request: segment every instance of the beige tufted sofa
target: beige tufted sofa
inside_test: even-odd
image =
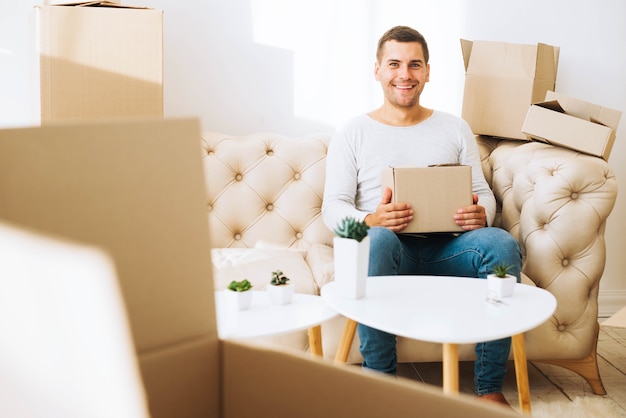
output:
[[[477,137],[485,175],[494,190],[498,203],[497,225],[509,231],[520,241],[524,256],[524,282],[544,288],[553,293],[559,303],[556,312],[548,322],[526,334],[527,359],[563,366],[583,376],[597,395],[605,393],[598,371],[596,349],[599,328],[597,319],[599,282],[605,265],[604,226],[617,196],[617,181],[610,166],[602,159],[539,143]],[[265,286],[273,269],[280,268],[291,278],[300,292],[315,293],[332,278],[332,232],[322,223],[321,210],[325,172],[325,156],[330,134],[291,138],[272,133],[260,133],[239,137],[213,132],[203,133],[204,160],[208,191],[208,210],[216,288],[223,288],[231,280],[247,277],[259,291]],[[399,362],[441,361],[440,345],[398,338]],[[321,326],[325,357],[334,358],[345,319],[339,318]],[[307,333],[295,333],[289,336],[262,342],[282,345],[289,349],[308,350]],[[465,361],[474,359],[473,346],[467,345],[460,348],[460,358]],[[350,351],[349,362],[360,362],[357,336]]]

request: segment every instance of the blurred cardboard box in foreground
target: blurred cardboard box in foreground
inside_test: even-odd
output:
[[[103,122],[0,130],[0,245],[14,251],[0,251],[0,296],[5,296],[0,308],[9,331],[0,334],[0,387],[12,389],[0,391],[0,417],[50,416],[77,417],[105,416],[144,418],[146,408],[151,418],[190,417],[262,417],[386,417],[392,409],[395,417],[414,417],[416,412],[429,417],[493,418],[518,416],[514,411],[480,401],[462,393],[455,396],[444,394],[441,389],[407,380],[366,373],[354,366],[340,366],[299,354],[218,338],[205,181],[198,120]],[[18,239],[4,227],[4,223],[102,250],[111,260],[111,265],[87,257],[85,265],[106,269],[108,278],[119,283],[101,283],[104,288],[119,287],[120,295],[102,292],[84,270],[77,270],[75,263],[94,251],[77,248],[65,257],[54,256],[62,245],[46,240],[46,246],[33,239]],[[94,316],[80,314],[104,307],[97,304],[123,302],[129,329],[117,318],[117,331],[101,326],[115,321],[107,312],[101,322],[90,321]],[[91,333],[75,332],[65,338],[62,331],[74,326],[43,310],[45,306],[90,328]],[[22,318],[15,311],[36,321],[38,314],[51,327],[31,328],[14,327]],[[97,351],[85,352],[84,337],[106,338],[99,348],[111,356],[99,356]],[[129,384],[113,392],[99,389],[116,370],[122,374],[111,385]],[[125,355],[116,356],[108,350],[112,334],[117,336]],[[81,285],[62,286],[68,279],[65,268],[70,268]],[[15,264],[25,266],[18,273],[32,272],[29,281],[16,279]],[[46,359],[65,374],[61,376],[39,366]],[[23,263],[6,262],[18,248],[25,259]],[[114,411],[98,407],[118,401],[127,402]],[[78,308],[72,311],[57,294],[64,293]],[[96,403],[80,395],[89,391]],[[89,371],[107,369],[106,376]],[[40,286],[50,286],[55,292],[47,292]],[[10,336],[31,334],[31,339]],[[82,356],[72,356],[73,350],[80,351]],[[136,353],[127,353],[132,343]],[[89,367],[79,359],[94,362]],[[57,342],[55,351],[48,340]],[[99,363],[113,360],[110,366]],[[368,392],[379,396],[363,397]]]

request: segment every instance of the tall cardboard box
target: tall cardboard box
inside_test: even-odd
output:
[[[453,216],[459,208],[473,204],[471,166],[459,165],[440,165],[442,166],[418,167],[390,167],[383,170],[381,178],[381,188],[389,187],[392,192],[392,201],[409,203],[414,213],[413,219],[401,233],[460,232],[464,230],[454,222]]]
[[[141,405],[147,402],[150,418],[255,417],[259,418],[376,417],[414,417],[417,411],[424,416],[473,418],[518,417],[512,410],[476,400],[468,395],[444,395],[441,389],[406,380],[365,373],[353,366],[342,366],[290,352],[283,352],[218,338],[215,309],[204,175],[198,122],[189,119],[146,122],[89,123],[0,130],[0,235],[5,234],[5,222],[45,236],[45,244],[19,239],[13,233],[0,237],[0,250],[5,242],[13,251],[0,251],[0,261],[19,250],[29,270],[34,272],[33,283],[45,283],[74,301],[82,299],[85,309],[99,308],[93,304],[124,304],[133,341],[122,344],[135,346],[137,364],[130,364],[124,355],[108,368],[97,365],[96,370],[119,370],[119,360],[129,368],[124,379],[141,379],[128,382],[129,390],[115,390],[116,395],[128,394],[127,405],[120,417],[145,418]],[[46,416],[73,417],[69,412],[96,406],[88,416],[111,416],[95,405],[76,404],[92,400],[74,396],[70,385],[81,385],[84,390],[97,390],[101,376],[93,374],[93,379],[63,381],[64,375],[43,381],[46,371],[36,367],[14,367],[0,356],[0,387],[10,389],[0,391],[0,416],[18,418],[35,415],[24,412],[43,404]],[[106,253],[115,264],[106,268],[108,275],[118,277],[120,294],[80,291],[91,286],[55,286],[54,276],[68,277],[62,269],[72,268],[73,262],[98,249]],[[7,267],[15,264],[0,262],[0,284],[8,282],[22,290],[5,298],[0,312],[25,311],[22,304],[34,301],[29,283],[16,282]],[[33,356],[31,365],[54,356],[46,344],[26,345],[23,339],[0,337],[0,353],[19,352]],[[51,319],[46,330],[62,348],[63,340],[57,331],[69,328]],[[85,350],[79,333],[67,337],[67,349]],[[89,247],[76,249],[69,264],[62,262],[70,256],[67,240]],[[121,399],[103,391],[92,395],[104,403]],[[108,344],[112,335],[127,332],[123,329],[100,328]],[[55,298],[45,305],[66,314],[67,306]],[[96,362],[109,361],[113,357],[84,354],[80,357]],[[60,247],[68,257],[53,257]],[[21,317],[0,323],[10,327]],[[90,280],[91,273],[79,272],[83,280]],[[135,387],[136,382],[143,387],[145,398]],[[5,409],[17,404],[20,410]],[[140,375],[133,370],[138,364]],[[89,335],[98,335],[97,328]]]
[[[462,116],[469,124],[475,134],[523,140],[528,140],[522,132],[522,126],[529,106],[544,99],[547,90],[555,90],[559,53],[560,48],[540,43],[534,45],[514,44],[499,42],[461,40],[462,51],[466,70]]]
[[[0,219],[46,233],[105,249],[115,262],[140,368],[153,417],[192,416],[189,411],[207,411],[219,405],[219,393],[208,384],[217,385],[219,375],[217,330],[215,325],[212,276],[204,177],[201,159],[198,121],[193,120],[174,121],[56,124],[35,128],[0,130]]]
[[[543,102],[533,104],[529,107],[522,131],[530,138],[538,141],[560,146],[603,158],[608,161],[615,139],[615,134],[621,118],[621,112],[616,110],[570,97],[550,91],[548,91]]]
[[[36,6],[36,24],[38,32],[39,86],[39,95],[42,123],[100,119],[140,117],[163,117],[163,15],[161,10],[142,8],[126,7],[106,2],[91,2],[84,4]]]

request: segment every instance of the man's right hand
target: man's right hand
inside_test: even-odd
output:
[[[398,232],[404,229],[413,218],[413,211],[408,203],[391,203],[392,193],[391,188],[384,188],[381,201],[377,207],[376,212],[368,215],[364,219],[366,224],[371,227],[374,226],[380,226],[385,227],[395,232]]]

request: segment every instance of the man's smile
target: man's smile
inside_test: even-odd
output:
[[[415,84],[394,84],[393,86],[398,89],[405,90],[409,90],[415,87]]]

